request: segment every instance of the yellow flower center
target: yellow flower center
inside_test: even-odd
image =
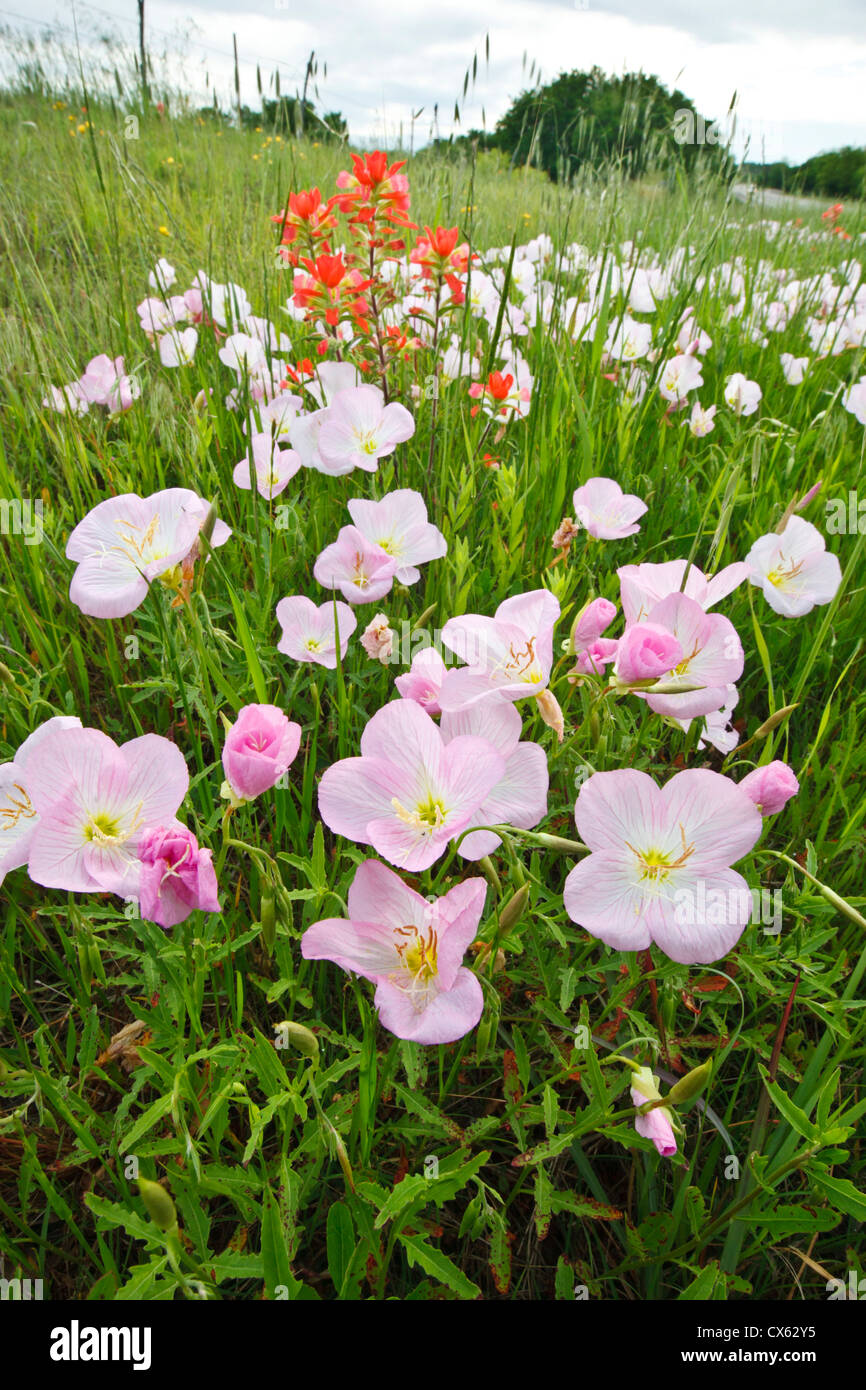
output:
[[[414,810],[407,810],[395,796],[391,803],[399,818],[404,823],[427,834],[440,827],[444,822],[447,816],[447,811],[440,799],[434,799],[431,793],[426,801],[417,803]]]
[[[120,833],[120,827],[118,821],[103,813],[97,813],[84,828],[84,837],[90,843],[105,844],[118,840]]]

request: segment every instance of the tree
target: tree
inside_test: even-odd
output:
[[[595,66],[588,72],[566,72],[545,86],[521,93],[498,123],[493,142],[511,155],[512,164],[527,163],[541,167],[554,181],[568,181],[584,166],[596,167],[611,160],[620,160],[633,177],[642,173],[652,164],[670,158],[678,149],[683,160],[690,166],[701,152],[721,167],[725,158],[723,144],[711,123],[705,122],[688,98],[677,89],[671,93],[654,77],[639,72],[611,78]],[[680,141],[676,122],[684,116],[691,117],[694,136]]]

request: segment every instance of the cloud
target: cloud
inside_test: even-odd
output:
[[[170,46],[169,36],[193,25],[177,75],[205,95],[205,73],[225,106],[231,104],[233,84],[232,40],[237,34],[243,100],[257,103],[256,65],[266,86],[277,64],[283,93],[302,86],[307,57],[314,48],[319,60],[320,107],[343,110],[353,138],[391,144],[408,131],[413,111],[424,110],[416,125],[416,145],[428,137],[436,105],[442,135],[495,123],[529,81],[528,65],[534,58],[546,81],[561,72],[596,64],[610,73],[641,69],[682,90],[710,120],[724,118],[734,91],[738,93],[739,131],[770,159],[786,157],[795,162],[840,142],[866,144],[861,95],[866,83],[866,41],[862,21],[863,0],[766,0],[728,0],[724,6],[690,0],[608,0],[580,0],[435,0],[336,0],[304,10],[290,0],[147,0],[146,16],[152,45]],[[100,0],[97,9],[79,0],[79,16],[97,24],[116,14],[118,32],[134,43],[137,30],[129,0]],[[54,0],[32,0],[33,17],[69,19]],[[478,81],[463,98],[464,75],[478,57]],[[484,61],[485,39],[489,34],[490,64]],[[460,124],[453,122],[455,100],[460,105]]]

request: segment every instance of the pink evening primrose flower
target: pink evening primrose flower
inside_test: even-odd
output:
[[[724,392],[724,398],[727,405],[739,416],[747,416],[753,414],[757,409],[762,396],[762,391],[756,382],[748,380],[742,373],[735,373],[727,381]]]
[[[99,730],[64,728],[43,736],[26,760],[27,791],[39,819],[30,844],[28,869],[31,879],[42,886],[76,892],[107,891],[137,898],[140,872],[138,848],[148,829],[172,821],[189,788],[189,777],[183,754],[170,740],[154,734],[143,735],[119,746]]]
[[[735,782],[710,770],[687,770],[676,774],[661,789],[645,772],[627,769],[592,774],[581,788],[574,811],[578,832],[592,852],[568,874],[563,897],[569,917],[615,950],[640,951],[655,943],[672,959],[684,964],[710,964],[730,951],[752,916],[751,893],[744,879],[729,866],[751,850],[761,833],[761,815]]]
[[[391,454],[398,443],[408,440],[415,433],[415,422],[410,412],[397,402],[385,404],[383,393],[374,385],[361,385],[335,394],[328,408],[328,416],[319,430],[318,447],[326,471],[347,472],[356,467],[375,473],[380,458]]]
[[[183,329],[169,329],[158,337],[158,348],[162,365],[168,368],[190,365],[194,358],[198,341],[198,332],[194,327]]]
[[[670,1110],[664,1106],[659,1106],[644,1114],[635,1117],[635,1128],[638,1134],[651,1140],[660,1156],[671,1157],[677,1152],[677,1144],[672,1126]],[[657,1085],[657,1080],[650,1067],[640,1067],[633,1072],[630,1089],[632,1104],[639,1106],[651,1100],[657,1100],[661,1098]]]
[[[125,373],[124,360],[121,355],[112,361],[105,353],[91,359],[80,379],[80,385],[86,399],[92,404],[107,406],[110,414],[116,414],[130,408],[133,402],[140,394],[140,387],[137,381]]]
[[[714,404],[706,408],[702,407],[699,401],[694,401],[689,421],[689,428],[692,435],[697,438],[706,437],[714,428],[714,417],[717,409]]]
[[[284,597],[276,606],[276,616],[282,630],[277,650],[297,661],[315,663],[331,669],[336,669],[338,642],[341,660],[345,658],[349,639],[356,629],[357,621],[350,607],[341,602],[328,600],[318,606],[306,596],[297,595]]]
[[[724,706],[708,713],[703,720],[703,730],[699,735],[697,743],[698,750],[702,750],[708,744],[727,756],[736,747],[740,737],[739,732],[732,726],[732,714],[739,700],[739,693],[735,685],[731,684],[727,687]],[[691,719],[681,719],[677,721],[684,732],[688,733],[691,723]]]
[[[784,617],[798,617],[810,612],[813,607],[831,602],[843,581],[838,557],[825,550],[825,539],[815,526],[798,516],[790,516],[782,534],[770,533],[759,538],[753,545],[746,558],[752,585],[761,588],[771,608]]]
[[[348,602],[355,605],[378,601],[390,591],[398,565],[397,560],[388,555],[380,546],[370,543],[354,525],[341,528],[336,541],[322,550],[315,563],[312,575],[325,588],[339,589]]]
[[[547,756],[540,744],[520,740],[522,720],[515,706],[505,700],[483,701],[456,713],[443,713],[440,728],[446,745],[458,736],[473,736],[484,739],[497,750],[505,761],[505,774],[487,796],[474,817],[479,825],[510,825],[522,829],[532,829],[546,816],[549,779]],[[467,835],[461,840],[458,853],[465,858],[476,860],[494,851],[502,841],[496,832],[480,829]]]
[[[437,527],[428,521],[426,507],[421,494],[411,489],[399,489],[386,495],[380,502],[354,498],[348,502],[348,509],[355,527],[371,545],[377,545],[398,564],[394,577],[399,583],[410,585],[418,581],[420,573],[416,566],[443,557],[447,552],[447,542]]]
[[[410,670],[394,680],[401,697],[415,701],[432,716],[440,714],[441,710],[438,702],[439,692],[447,671],[443,658],[435,646],[420,649],[413,657]]]
[[[647,617],[653,606],[667,596],[681,591],[698,602],[705,611],[710,609],[750,576],[751,568],[745,561],[731,564],[709,579],[694,565],[689,567],[684,590],[683,585],[688,563],[685,559],[665,562],[622,566],[616,571],[620,582],[622,608],[627,625],[640,622]]]
[[[698,602],[681,593],[668,596],[652,608],[647,624],[664,628],[675,638],[682,650],[682,656],[671,668],[672,678],[679,677],[687,685],[698,685],[698,689],[666,694],[647,692],[645,697],[650,708],[657,713],[679,719],[695,718],[722,708],[728,700],[728,687],[740,678],[744,665],[744,653],[738,634],[729,620],[721,614],[706,614]]]
[[[809,357],[798,357],[789,353],[781,353],[780,359],[786,382],[790,385],[799,385],[803,382],[805,373],[809,365]]]
[[[179,324],[189,321],[190,310],[183,296],[171,296],[165,300],[154,297],[148,297],[139,304],[136,310],[143,330],[151,340],[157,335],[176,329]]]
[[[623,493],[618,483],[609,478],[599,477],[590,479],[573,493],[573,503],[575,518],[594,538],[607,540],[624,538],[639,531],[638,518],[648,510],[647,505],[635,495]]]
[[[467,664],[463,669],[448,671],[441,686],[439,702],[441,709],[455,712],[480,700],[501,697],[513,701],[530,696],[537,696],[547,687],[553,662],[553,627],[561,612],[558,600],[548,590],[540,589],[516,596],[501,602],[493,618],[471,614],[448,620],[442,632],[442,643]]]
[[[375,983],[375,1002],[382,1025],[398,1037],[428,1045],[457,1041],[478,1024],[483,1008],[482,988],[474,973],[462,965],[463,956],[476,935],[486,895],[486,883],[480,878],[464,880],[432,903],[404,884],[396,874],[375,860],[360,864],[348,893],[349,919],[328,918],[312,925],[304,934],[300,951],[306,960],[328,960]]]
[[[683,658],[683,649],[676,636],[665,627],[647,621],[628,627],[618,644],[614,672],[618,682],[625,687],[646,681],[653,681],[674,668]]]
[[[755,769],[738,783],[740,790],[746,794],[763,816],[774,815],[781,811],[789,799],[799,792],[799,783],[792,769],[781,760],[774,760],[768,764]]]
[[[663,365],[659,381],[659,392],[664,399],[678,406],[686,400],[689,392],[698,388],[704,384],[701,372],[701,362],[694,354],[684,353],[675,356]]]
[[[89,403],[79,381],[77,380],[60,387],[49,386],[49,393],[41,402],[44,408],[49,409],[61,414],[71,414],[77,417],[82,417],[89,412]]]
[[[843,394],[842,403],[845,410],[852,414],[861,424],[866,425],[866,376],[863,376]]]
[[[153,270],[149,273],[148,282],[152,289],[166,293],[176,280],[176,271],[166,258],[159,258]]]
[[[250,704],[242,707],[235,722],[227,731],[221,760],[227,778],[220,793],[236,805],[254,799],[277,783],[294,760],[299,750],[302,732],[300,724],[290,721],[278,707],[268,704]]]
[[[396,866],[414,872],[428,867],[440,857],[449,842],[476,821],[478,809],[507,772],[504,758],[486,739],[464,735],[447,741],[431,718],[415,701],[399,699],[383,707],[368,721],[361,738],[361,756],[340,760],[325,771],[319,783],[319,811],[326,825],[335,833],[362,844],[370,844],[384,858]]]
[[[200,848],[194,834],[179,822],[175,821],[148,830],[143,836],[138,849],[140,863],[139,908],[142,918],[166,928],[173,927],[183,921],[195,910],[219,913],[218,888],[210,850]]]
[[[250,442],[254,477],[258,493],[269,500],[279,495],[301,467],[301,458],[292,449],[280,448],[269,431],[252,434]],[[233,482],[242,489],[250,490],[250,457],[249,452],[233,469]]]
[[[585,675],[598,676],[604,674],[604,668],[616,659],[619,644],[617,640],[600,637],[596,639],[581,650],[577,656],[575,671],[580,674]]]
[[[107,618],[123,617],[136,610],[146,597],[152,580],[166,575],[191,554],[208,514],[210,504],[189,489],[171,488],[144,498],[129,493],[100,502],[74,529],[67,542],[66,557],[78,563],[70,585],[70,599],[88,616]],[[221,546],[232,533],[225,523],[216,520],[209,544]]]
[[[11,762],[0,764],[0,885],[7,873],[26,864],[29,856],[31,842],[39,820],[28,789],[27,764],[34,751],[44,738],[61,730],[82,728],[81,721],[75,716],[56,716],[46,721],[25,739],[16,752]]]

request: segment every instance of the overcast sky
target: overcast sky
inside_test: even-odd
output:
[[[232,88],[232,35],[237,33],[243,101],[257,105],[256,63],[260,63],[265,83],[278,62],[283,93],[302,83],[306,57],[314,48],[320,60],[320,108],[342,110],[354,139],[394,145],[402,122],[407,141],[412,111],[424,110],[416,123],[416,145],[428,139],[434,104],[438,103],[440,134],[483,125],[492,126],[527,81],[532,60],[545,78],[596,64],[611,74],[639,68],[684,91],[708,118],[724,119],[735,90],[738,96],[737,154],[748,138],[751,157],[799,162],[814,153],[848,143],[866,146],[866,0],[622,0],[343,0],[145,0],[150,47],[174,54],[174,75],[203,96],[209,81],[227,106]],[[0,22],[44,37],[51,21],[69,29],[74,7],[84,36],[112,32],[134,41],[137,33],[137,0],[61,3],[53,0],[0,0]],[[478,78],[465,103],[462,97],[464,74],[478,52]],[[455,98],[461,104],[461,127],[453,124]],[[486,34],[490,40],[489,68],[484,59]]]

